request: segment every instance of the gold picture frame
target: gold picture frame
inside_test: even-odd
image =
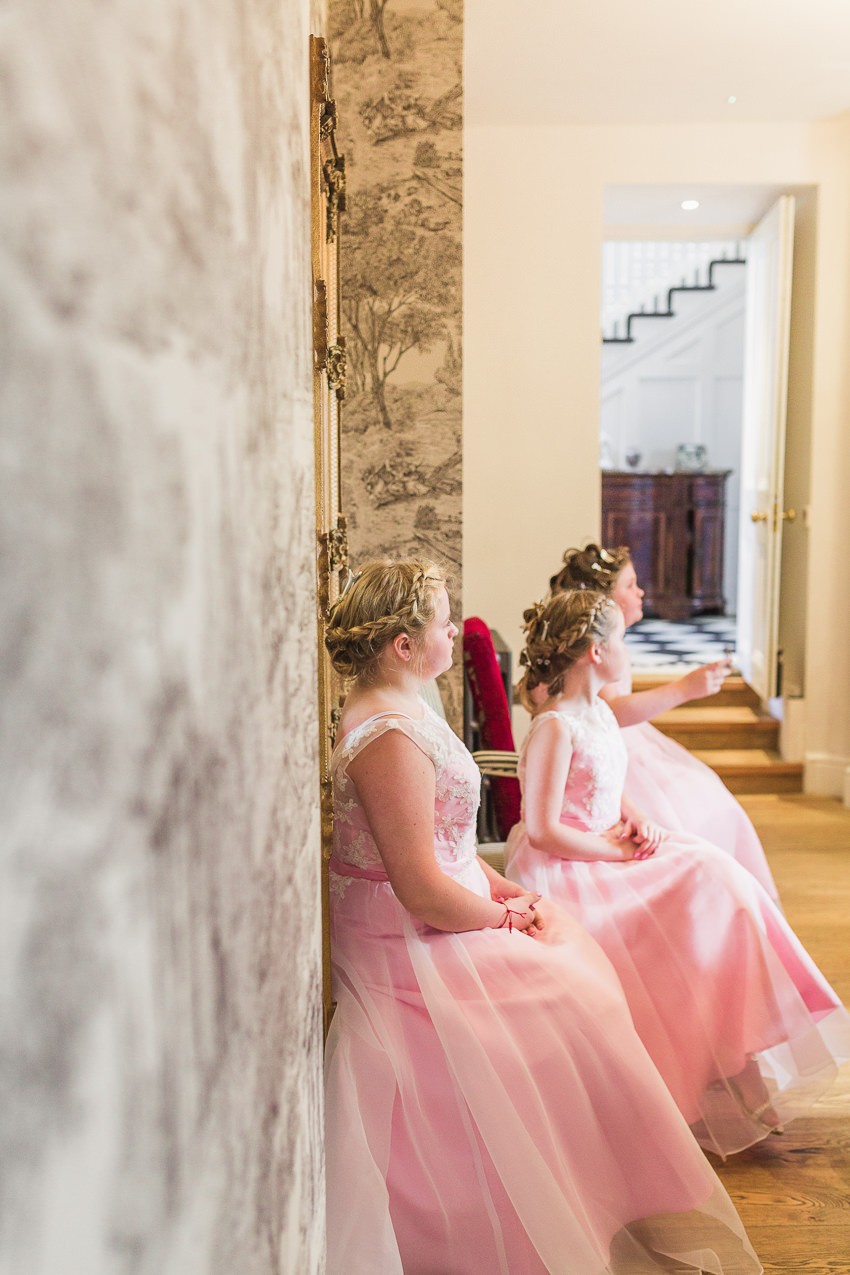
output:
[[[324,632],[329,608],[338,595],[349,566],[345,518],[341,509],[340,461],[340,416],[345,393],[346,365],[345,342],[339,331],[340,301],[339,266],[340,219],[345,207],[345,161],[337,149],[337,116],[331,88],[331,61],[326,39],[310,36],[311,142],[311,240],[313,307],[313,378],[315,445],[317,564],[317,610],[322,909],[323,919],[323,994],[326,1033],[333,1010],[330,974],[327,865],[332,849],[332,800],[330,761],[339,715],[340,687],[325,649]]]

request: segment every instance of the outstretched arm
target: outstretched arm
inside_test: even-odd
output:
[[[438,929],[455,932],[501,926],[505,920],[505,905],[480,897],[440,871],[434,856],[434,823],[435,773],[433,763],[402,730],[389,730],[370,743],[349,764],[348,772],[356,787],[392,887],[401,904],[417,918]],[[514,929],[538,928],[532,905],[539,896],[524,893],[510,900],[511,911],[524,914],[511,917]]]
[[[613,686],[603,688],[600,694],[609,704],[620,726],[624,727],[641,723],[692,700],[706,697],[716,693],[731,670],[731,660],[724,659],[701,667],[675,680],[657,687],[623,696],[618,696]]]
[[[562,824],[560,817],[572,753],[572,742],[568,724],[556,718],[549,718],[536,729],[527,746],[524,800],[526,830],[532,847],[558,857],[568,859],[621,861],[635,857],[636,843],[627,839],[620,824],[603,835],[596,835]]]

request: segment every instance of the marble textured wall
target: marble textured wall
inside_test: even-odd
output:
[[[341,241],[342,327],[348,346],[348,393],[342,419],[343,504],[354,566],[371,556],[418,556],[438,559],[452,571],[455,620],[461,618],[462,446],[462,104],[463,0],[329,0],[335,95],[340,109],[340,141],[347,163],[347,208]],[[458,731],[461,727],[462,672],[458,642],[456,666],[441,685],[447,716]]]
[[[16,0],[4,7],[0,81],[0,537],[0,698],[2,1116],[0,1120],[0,1270],[9,1275],[303,1275],[322,1270],[321,1057],[309,224],[308,135],[308,0]]]

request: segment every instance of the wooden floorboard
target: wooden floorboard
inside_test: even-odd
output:
[[[724,1163],[711,1159],[738,1209],[768,1275],[850,1275],[850,1067],[845,1067],[832,1090],[823,1097],[808,1116],[790,1124],[782,1137],[773,1137]],[[769,795],[744,797],[742,801],[762,837],[790,924],[845,1002],[850,1001],[850,944],[847,925],[850,914],[850,814],[836,801],[799,795]]]

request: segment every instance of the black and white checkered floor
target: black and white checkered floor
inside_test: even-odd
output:
[[[626,641],[631,655],[633,671],[647,672],[682,672],[734,653],[736,642],[736,622],[734,617],[709,616],[680,621],[670,621],[648,618],[639,622],[627,631]]]

